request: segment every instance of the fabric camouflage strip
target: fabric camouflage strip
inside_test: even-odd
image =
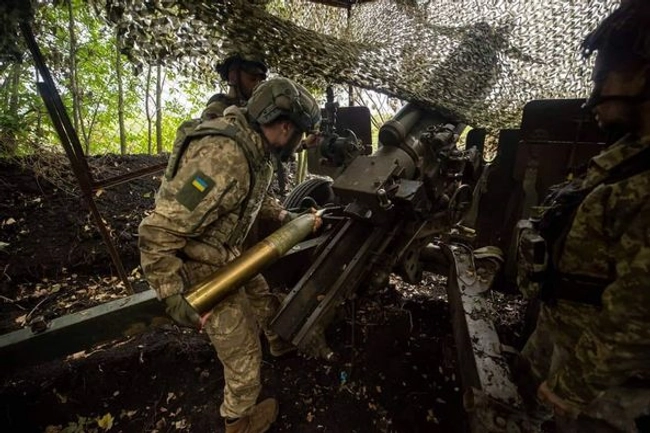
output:
[[[591,64],[581,59],[580,50],[582,39],[618,4],[618,0],[585,1],[549,0],[545,1],[505,0],[376,1],[354,5],[347,19],[347,10],[299,0],[283,2],[252,2],[239,1],[199,3],[188,0],[158,0],[147,2],[128,0],[88,0],[103,6],[107,17],[115,23],[124,36],[125,50],[134,60],[145,63],[161,62],[173,65],[201,80],[218,81],[214,66],[224,54],[223,46],[226,40],[229,48],[248,48],[264,54],[272,71],[313,87],[322,87],[327,83],[344,83],[438,108],[449,117],[488,127],[512,127],[518,125],[523,105],[531,99],[587,97]]]

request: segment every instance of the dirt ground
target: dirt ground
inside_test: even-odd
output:
[[[273,432],[460,432],[464,420],[448,306],[441,276],[429,274],[421,285],[410,286],[393,277],[389,286],[368,300],[362,297],[344,309],[343,319],[328,329],[328,341],[338,356],[332,363],[296,356],[276,360],[266,353],[263,368],[263,396],[274,396],[280,400],[281,413]],[[64,359],[57,359],[38,366],[3,368],[0,395],[0,424],[6,432],[209,432],[223,431],[223,421],[217,414],[223,386],[222,369],[205,335],[167,325],[125,340],[113,342]],[[64,171],[54,173],[40,160],[0,161],[0,326],[3,334],[29,324],[40,316],[47,320],[127,295],[82,198]],[[138,264],[136,237],[138,223],[151,207],[159,179],[152,175],[96,193],[96,200],[136,291],[146,289]],[[90,160],[97,178],[116,175],[164,161],[164,157],[134,156],[107,156]],[[504,299],[499,325],[515,346],[521,339],[521,302],[515,298]]]

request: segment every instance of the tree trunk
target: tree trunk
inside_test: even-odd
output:
[[[152,66],[148,65],[146,84],[145,97],[145,109],[147,121],[147,153],[152,155],[152,117],[150,109],[151,86]]]
[[[0,130],[0,154],[7,156],[13,156],[16,152],[18,145],[16,137],[17,133],[21,126],[19,120],[18,114],[21,65],[17,63],[12,66],[6,85],[6,96],[5,101],[9,116],[9,120],[4,124]]]
[[[162,140],[162,98],[163,80],[162,67],[159,63],[157,66],[157,76],[156,99],[156,147],[158,155],[163,152]]]
[[[76,131],[78,132],[80,124],[79,95],[77,86],[76,67],[76,39],[74,25],[74,18],[72,0],[67,0],[68,14],[69,46],[69,75],[70,73],[69,81],[70,90],[72,97],[72,110],[73,124]]]
[[[121,155],[125,155],[127,151],[126,146],[126,138],[124,120],[124,95],[122,75],[121,43],[121,38],[119,32],[116,31],[116,35],[115,39],[116,45],[116,75],[118,87],[118,122],[119,128],[120,150]]]
[[[9,112],[13,118],[18,119],[18,110],[19,102],[20,84],[21,64],[15,63],[12,68],[11,75],[11,80],[9,96]]]

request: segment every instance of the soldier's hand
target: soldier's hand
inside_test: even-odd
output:
[[[315,131],[317,132],[312,132],[308,134],[301,144],[301,149],[307,149],[318,146],[322,143],[323,139],[323,135],[319,132]]]
[[[317,232],[322,225],[322,219],[318,212],[317,208],[311,207],[311,208],[300,213],[297,213],[286,210],[281,210],[279,217],[282,225],[284,225],[301,215],[311,213],[315,215],[314,221],[313,232]]]
[[[190,305],[180,293],[163,299],[166,305],[166,313],[178,324],[182,326],[194,328],[199,328],[201,323],[201,319],[199,315]]]
[[[323,223],[321,215],[318,212],[318,210],[312,207],[310,210],[311,213],[315,215],[313,231],[315,233],[320,229]]]
[[[282,210],[279,215],[278,218],[282,226],[288,223],[299,216],[300,214],[286,210]]]

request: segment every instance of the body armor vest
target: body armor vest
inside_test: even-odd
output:
[[[558,299],[562,299],[600,306],[603,290],[615,279],[615,273],[612,269],[608,278],[601,278],[560,272],[557,266],[561,257],[565,242],[580,205],[588,195],[599,185],[615,183],[639,174],[650,169],[650,146],[638,153],[634,158],[625,161],[611,169],[603,180],[592,186],[584,187],[582,177],[569,181],[554,188],[545,199],[542,207],[546,208],[540,219],[533,225],[546,243],[547,265],[545,271],[532,279],[541,283],[540,297],[543,301],[552,303]]]
[[[192,120],[184,122],[179,129],[165,173],[165,177],[169,180],[175,176],[181,159],[191,141],[195,139],[207,136],[223,136],[233,139],[243,152],[248,162],[250,182],[248,193],[241,205],[239,213],[231,227],[222,227],[222,233],[229,233],[219,240],[232,247],[239,248],[243,242],[259,211],[272,179],[273,169],[267,155],[263,152],[251,141],[246,132],[234,124],[220,118],[204,123],[198,120]]]

